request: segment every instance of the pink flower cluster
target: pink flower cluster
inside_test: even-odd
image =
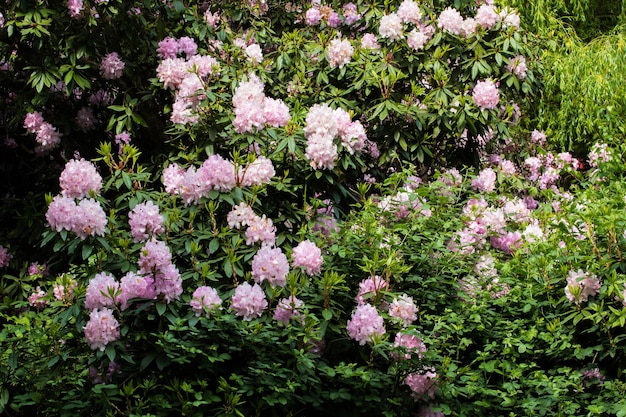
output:
[[[28,133],[35,134],[36,138],[35,139],[37,143],[36,152],[40,153],[44,153],[56,147],[60,142],[60,134],[54,126],[44,120],[42,114],[36,111],[26,115],[24,121],[24,127]]]
[[[272,287],[278,286],[283,287],[286,283],[286,278],[289,271],[289,264],[287,258],[280,248],[276,248],[269,245],[263,245],[254,256],[252,260],[252,276],[256,283],[260,284],[264,281],[268,281]]]
[[[243,227],[247,227],[245,231],[246,241],[246,245],[252,245],[259,242],[263,245],[273,246],[276,238],[275,234],[276,230],[271,220],[264,215],[259,216],[245,203],[240,203],[229,212],[227,216],[227,220],[229,227],[239,229]]]
[[[293,248],[292,261],[292,266],[297,268],[298,267],[303,268],[308,276],[317,275],[321,272],[321,268],[323,261],[321,251],[316,244],[307,239],[301,242],[295,247]]]
[[[588,162],[591,167],[597,168],[600,163],[605,163],[611,161],[612,157],[612,153],[610,149],[607,144],[603,143],[595,143],[591,148],[588,157]]]
[[[299,318],[302,323],[304,321],[304,317],[300,315],[299,309],[303,307],[304,303],[299,299],[293,295],[288,298],[282,298],[278,303],[275,309],[273,317],[276,320],[286,325],[293,319],[298,320]]]
[[[392,303],[389,305],[388,312],[389,316],[398,319],[403,322],[403,327],[407,327],[413,322],[417,319],[417,307],[413,301],[413,298],[405,294],[403,294],[398,297],[393,299]]]
[[[242,81],[236,89],[232,99],[235,116],[233,123],[236,131],[240,133],[252,132],[261,129],[266,124],[275,127],[283,127],[289,122],[290,118],[289,109],[282,100],[266,97],[264,93],[264,83],[254,74],[248,74],[249,81]]]
[[[76,122],[80,130],[88,131],[94,129],[96,125],[97,120],[94,114],[92,109],[89,107],[83,107],[78,110],[76,117]]]
[[[432,213],[428,208],[424,207],[425,201],[412,190],[410,186],[406,186],[396,194],[383,197],[377,204],[380,209],[385,212],[391,212],[398,218],[405,218],[412,214],[419,214],[425,217],[430,217]]]
[[[113,80],[120,78],[122,74],[125,67],[125,63],[121,60],[117,52],[112,52],[104,56],[101,62],[100,67],[100,72],[104,79]]]
[[[0,246],[0,268],[7,267],[12,259],[12,255],[7,248],[1,245]]]
[[[512,27],[519,28],[519,16],[513,11],[509,9],[503,9],[499,14],[496,10],[493,4],[482,4],[478,8],[474,17],[470,17],[464,18],[456,8],[449,7],[441,12],[437,20],[437,26],[442,30],[453,35],[467,37],[471,36],[481,28],[488,30],[496,28],[497,24],[501,23],[503,28]]]
[[[476,190],[484,192],[491,192],[495,190],[497,176],[495,172],[492,168],[485,168],[479,173],[478,177],[474,178],[471,183],[472,187]]]
[[[244,283],[236,287],[235,291],[232,297],[231,308],[235,313],[235,315],[243,317],[244,320],[249,321],[256,317],[260,317],[265,309],[269,306],[263,289],[256,283],[252,286],[247,282]]]
[[[102,309],[95,309],[91,311],[89,320],[85,326],[84,331],[87,342],[91,349],[103,351],[108,343],[118,340],[120,336],[120,332],[119,323],[113,314],[112,310],[108,308],[104,308]]]
[[[81,239],[85,239],[87,236],[104,235],[107,223],[107,217],[99,202],[90,198],[80,200],[78,203],[72,198],[61,195],[57,195],[49,205],[46,214],[46,219],[51,228],[58,232],[65,230],[72,231]]]
[[[386,333],[383,319],[379,314],[376,308],[369,304],[359,304],[352,313],[351,318],[347,322],[346,330],[351,338],[363,345],[374,340],[375,337],[379,337]]]
[[[39,309],[43,309],[47,305],[47,301],[46,297],[47,295],[38,285],[34,292],[28,297],[29,305],[35,308]]]
[[[98,273],[90,281],[87,287],[85,299],[85,309],[90,310],[106,307],[114,307],[118,302],[118,297],[120,294],[120,288],[119,284],[111,274],[107,273]]]
[[[518,227],[522,224],[531,222],[532,218],[528,204],[533,203],[517,199],[513,200],[505,199],[500,201],[501,207],[490,206],[484,199],[469,199],[463,209],[463,217],[465,221],[465,228],[458,232],[454,236],[448,243],[448,248],[453,251],[457,251],[467,254],[483,249],[488,241],[491,246],[504,252],[510,254],[519,248],[523,242],[524,235],[518,230],[507,230],[507,226]]]
[[[411,359],[413,354],[417,354],[418,358],[422,358],[427,349],[425,345],[421,339],[414,335],[399,332],[396,335],[394,342],[394,346],[402,349],[403,354],[401,355],[394,354],[395,359],[403,359],[407,360]]]
[[[237,183],[245,187],[251,187],[251,186],[268,184],[275,175],[275,170],[272,161],[261,154],[255,160],[245,167],[239,167],[237,175]]]
[[[67,3],[68,11],[71,17],[75,18],[80,17],[80,15],[83,9],[83,0],[68,0]]]
[[[354,48],[351,44],[349,40],[345,39],[336,38],[331,41],[326,50],[327,56],[328,61],[331,68],[339,67],[340,68],[349,63],[354,52]]]
[[[523,164],[523,170],[528,181],[535,182],[542,189],[554,188],[554,184],[560,179],[561,172],[565,170],[576,170],[581,165],[578,160],[574,158],[567,151],[556,155],[550,153],[526,158]]]
[[[179,298],[182,293],[182,280],[179,272],[175,265],[173,264],[170,249],[164,242],[158,241],[153,238],[145,244],[140,253],[139,268],[138,274],[142,275],[152,280],[155,288],[155,295],[162,295],[166,302],[170,302]]]
[[[166,192],[172,195],[180,195],[186,204],[197,204],[201,198],[206,197],[210,191],[214,190],[222,192],[227,192],[233,189],[236,185],[235,164],[231,161],[225,159],[219,155],[210,155],[198,169],[191,167],[185,170],[176,164],[169,165],[165,170],[163,176],[163,182]]]
[[[92,162],[81,159],[74,159],[67,162],[64,169],[61,174],[59,180],[62,195],[67,197],[79,199],[95,194],[99,194],[102,187],[102,178],[97,171],[95,166]]]
[[[521,55],[518,55],[511,59],[507,67],[507,70],[515,75],[519,80],[526,78],[527,72],[526,58]]]
[[[218,293],[214,288],[207,286],[201,286],[196,289],[193,294],[190,303],[190,305],[196,316],[199,316],[204,313],[209,314],[221,308],[222,301]]]
[[[596,275],[585,273],[580,269],[577,271],[571,270],[566,280],[567,282],[565,289],[565,294],[569,301],[578,304],[587,301],[589,296],[594,296],[598,294],[602,284]]]
[[[407,42],[408,46],[415,50],[420,50],[424,48],[427,43],[432,37],[435,31],[434,26],[425,24],[422,20],[422,12],[418,3],[412,0],[403,0],[396,12],[391,13],[382,17],[379,24],[379,35],[392,41],[396,41],[404,38],[405,30],[411,29],[407,36]],[[404,25],[410,25],[408,28]]]
[[[433,368],[427,368],[420,372],[410,373],[405,380],[405,384],[409,386],[414,396],[419,398],[427,396],[428,397],[433,398],[437,387],[436,386],[437,375]]]
[[[492,80],[488,79],[486,80],[478,81],[475,86],[472,92],[472,97],[476,105],[482,110],[487,109],[492,109],[496,108],[499,102],[499,93],[498,86]]]
[[[129,214],[129,223],[132,235],[135,242],[141,242],[164,232],[163,219],[159,212],[159,207],[151,201],[146,201],[135,206]]]
[[[188,37],[183,37],[177,40],[169,37],[161,41],[157,51],[163,59],[157,68],[157,76],[164,86],[175,90],[175,100],[173,105],[171,118],[172,122],[178,124],[197,123],[199,119],[197,108],[201,102],[205,98],[204,85],[208,78],[219,71],[219,66],[217,60],[210,56],[196,54],[197,46],[194,40]],[[179,53],[184,53],[187,58],[177,57]]]
[[[387,281],[381,277],[377,275],[368,278],[364,280],[359,283],[359,290],[357,295],[356,300],[359,305],[364,304],[368,302],[375,301],[380,301],[383,291],[388,291],[389,285]]]
[[[312,7],[307,10],[305,14],[305,23],[310,26],[318,25],[323,21],[330,27],[339,27],[342,23],[348,26],[352,25],[362,18],[360,12],[359,14],[355,4],[350,2],[343,5],[342,12],[341,14],[334,10],[330,6],[324,5],[320,5],[319,2],[313,1],[312,3]]]
[[[363,125],[358,121],[352,121],[349,113],[340,108],[333,110],[326,104],[316,104],[309,109],[304,130],[307,140],[305,155],[313,169],[332,169],[338,157],[338,147],[333,141],[338,135],[344,148],[351,154],[364,148],[367,137]]]

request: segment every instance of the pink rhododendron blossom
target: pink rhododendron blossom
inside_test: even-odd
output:
[[[116,300],[120,303],[120,308],[123,310],[127,309],[130,305],[130,300],[137,298],[142,299],[155,299],[157,294],[155,288],[154,281],[151,276],[147,276],[139,275],[133,272],[129,272],[121,278],[119,288],[120,286],[120,293]]]
[[[75,18],[80,16],[81,13],[83,9],[83,0],[68,0],[67,3],[68,11],[71,17]]]
[[[358,342],[361,346],[373,341],[375,336],[381,336],[386,333],[383,319],[375,308],[369,304],[359,304],[352,313],[351,318],[347,322],[346,328],[350,337]]]
[[[412,355],[415,354],[420,358],[422,358],[427,349],[425,345],[422,340],[418,337],[414,335],[399,332],[396,335],[394,342],[394,346],[403,348],[404,354],[400,355],[394,354],[395,359],[404,359],[408,360],[411,359]]]
[[[76,207],[72,231],[81,239],[85,239],[87,236],[104,235],[107,223],[107,218],[105,213],[99,202],[90,198],[86,199],[80,200]]]
[[[345,25],[350,26],[357,22],[362,17],[360,13],[358,13],[357,6],[353,3],[350,2],[343,5],[342,13],[344,17],[345,21]]]
[[[243,317],[244,320],[249,321],[256,317],[260,317],[268,305],[265,294],[262,288],[256,283],[252,286],[247,282],[245,282],[236,288],[232,298],[231,309],[235,311],[235,315]]]
[[[397,14],[403,23],[408,23],[419,24],[422,16],[422,13],[419,7],[418,3],[412,0],[403,0],[399,7],[398,6]]]
[[[289,264],[286,256],[280,248],[274,248],[264,244],[255,255],[252,260],[252,276],[256,283],[260,284],[267,280],[271,286],[284,286],[286,283],[286,278],[289,271]]]
[[[322,19],[322,16],[318,7],[313,7],[309,9],[308,9],[305,15],[305,23],[310,26],[312,26],[316,25],[320,23]]]
[[[8,266],[12,258],[12,254],[10,254],[7,248],[1,245],[0,246],[0,268],[2,268]]]
[[[568,275],[565,290],[566,296],[570,302],[574,302],[577,304],[588,301],[588,297],[597,295],[601,287],[601,283],[597,276],[583,272],[581,268],[577,271],[571,270]]]
[[[152,273],[155,271],[161,271],[166,269],[171,264],[172,258],[169,247],[163,242],[153,238],[152,240],[146,242],[140,253],[139,265],[141,274]]]
[[[216,12],[217,13],[212,13],[211,11],[207,9],[204,14],[203,17],[205,21],[210,27],[214,28],[218,25],[220,18],[219,14]]]
[[[354,53],[354,49],[349,40],[345,39],[334,38],[330,43],[326,50],[329,63],[330,67],[333,68],[337,67],[341,68],[350,62],[351,58]]]
[[[478,24],[483,27],[487,29],[493,28],[500,19],[500,17],[496,11],[493,5],[482,4],[478,9],[476,13],[475,19]]]
[[[244,48],[244,52],[251,63],[256,64],[261,63],[263,60],[263,53],[260,46],[258,44],[254,43],[249,45]]]
[[[91,349],[103,351],[108,343],[118,340],[120,336],[119,324],[113,315],[113,310],[106,308],[101,309],[95,309],[91,311],[89,320],[85,326],[84,331],[87,342]]]
[[[271,219],[267,218],[265,214],[261,216],[256,216],[248,223],[248,227],[245,232],[246,240],[246,245],[252,245],[259,242],[263,245],[272,245],[275,243],[276,235],[276,229]]]
[[[359,291],[357,295],[356,300],[359,305],[368,302],[373,299],[377,298],[380,292],[388,290],[388,282],[380,276],[376,275],[377,276],[372,276],[364,280],[359,283]]]
[[[423,49],[426,44],[430,39],[430,38],[426,33],[422,31],[417,29],[413,29],[407,36],[407,43],[409,47],[415,50],[419,50]]]
[[[363,49],[379,50],[380,46],[375,35],[371,33],[367,33],[362,36],[360,47]]]
[[[342,22],[341,16],[335,11],[333,10],[332,12],[331,10],[327,17],[327,23],[329,27],[335,27],[335,28],[340,26]]]
[[[500,11],[499,16],[502,23],[503,27],[511,27],[515,29],[519,29],[520,25],[520,16],[513,10],[507,7],[505,7]]]
[[[187,36],[183,36],[177,40],[178,51],[185,53],[186,57],[189,58],[196,55],[197,49],[197,45],[195,41],[191,38]]]
[[[417,319],[417,307],[413,301],[413,298],[403,293],[400,297],[394,299],[389,306],[388,312],[390,316],[399,319],[403,321],[403,327],[407,327],[414,321]]]
[[[103,78],[110,80],[119,79],[122,75],[123,71],[125,67],[125,63],[120,59],[119,55],[115,52],[111,52],[104,57],[101,62],[100,67],[100,72]]]
[[[281,127],[286,126],[291,118],[288,107],[282,100],[265,97],[263,101],[263,115],[265,119],[265,123],[273,127]]]
[[[47,305],[47,301],[46,297],[47,295],[38,285],[34,292],[28,297],[29,305],[38,309],[43,309]]]
[[[244,168],[240,168],[240,171],[238,177],[240,184],[245,187],[248,187],[256,185],[264,185],[269,183],[274,176],[275,172],[272,161],[264,156],[259,156],[257,159]]]
[[[166,37],[166,38],[162,40],[158,43],[157,54],[163,59],[177,58],[176,57],[180,51],[179,44],[177,40],[171,37]]]
[[[102,178],[97,171],[95,166],[92,162],[81,159],[74,159],[67,162],[63,171],[60,176],[59,181],[62,195],[68,197],[80,199],[81,198],[88,197],[91,193],[98,194],[102,187]]]
[[[179,271],[176,266],[170,263],[159,269],[153,272],[154,285],[157,296],[162,296],[164,300],[168,303],[179,299],[183,291],[182,284],[182,279]]]
[[[517,231],[513,232],[507,232],[498,236],[490,236],[490,243],[493,248],[498,249],[507,254],[511,254],[521,246],[522,242],[522,237],[520,232]]]
[[[472,188],[473,188],[479,191],[487,192],[491,192],[495,190],[497,176],[495,172],[492,168],[485,168],[479,173],[478,177],[472,180]]]
[[[222,301],[218,293],[214,288],[207,286],[201,286],[196,289],[193,294],[190,303],[190,305],[196,316],[199,316],[204,313],[210,314],[212,312],[221,309]]]
[[[479,108],[484,109],[492,109],[496,108],[499,102],[499,91],[497,85],[491,80],[487,79],[487,80],[478,81],[475,86],[472,92],[472,97],[475,103]]]
[[[422,372],[416,372],[408,375],[405,380],[405,384],[409,386],[414,395],[419,397],[426,396],[433,398],[436,390],[436,383],[437,375],[433,368],[427,368]]]
[[[403,38],[403,27],[402,20],[397,13],[390,13],[392,14],[385,15],[381,18],[379,26],[379,35],[384,38],[394,41],[398,40]]]
[[[437,20],[437,26],[444,31],[448,32],[454,35],[461,35],[463,32],[463,28],[464,20],[462,16],[459,11],[451,7],[449,7],[441,12]]]
[[[588,157],[588,162],[591,167],[597,168],[600,163],[605,163],[611,161],[612,157],[612,153],[607,144],[603,143],[595,143],[591,148]]]
[[[68,302],[73,298],[74,292],[78,285],[76,281],[72,278],[64,274],[55,284],[53,290],[53,294],[55,299],[61,301]]]
[[[227,192],[232,190],[236,184],[235,167],[232,161],[226,159],[219,155],[210,155],[203,163],[201,167],[197,171],[197,179],[199,182],[196,186],[200,191],[201,196],[207,195],[209,191],[214,190],[222,192]]]
[[[164,88],[175,89],[178,87],[189,74],[187,62],[183,58],[171,57],[172,58],[167,58],[160,62],[157,68],[157,76],[160,82],[164,83]]]
[[[282,298],[278,303],[274,312],[273,318],[278,321],[286,325],[292,320],[290,319],[296,319],[300,318],[303,322],[304,318],[300,314],[299,308],[301,308],[304,304],[301,300],[296,297],[292,295],[288,298]]]
[[[316,244],[307,239],[307,240],[300,242],[297,246],[293,248],[292,261],[292,267],[302,267],[308,275],[317,275],[321,272],[321,268],[323,261],[321,250],[316,245]]]
[[[242,227],[247,226],[253,223],[258,217],[251,207],[243,202],[233,207],[231,211],[227,215],[227,220],[228,226],[232,229],[239,229]]]
[[[181,191],[183,185],[184,179],[185,170],[176,164],[171,164],[166,167],[163,173],[163,181],[164,187],[166,192],[172,195],[180,194],[180,189]]]
[[[525,78],[527,74],[527,70],[526,59],[522,55],[518,55],[511,59],[509,64],[507,66],[507,70],[515,75],[520,80]]]
[[[305,155],[313,169],[333,169],[338,156],[338,151],[337,147],[333,142],[333,137],[314,134],[308,137],[305,151]]]
[[[24,123],[24,127],[28,133],[35,134],[39,130],[40,126],[44,123],[44,119],[41,113],[37,111],[29,113],[25,116]]]
[[[95,275],[90,281],[87,287],[85,299],[85,309],[90,310],[106,307],[114,307],[118,302],[118,298],[120,294],[120,288],[119,284],[111,274],[104,272]]]

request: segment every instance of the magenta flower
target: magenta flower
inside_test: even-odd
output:
[[[12,257],[12,255],[11,255],[6,247],[0,245],[0,268],[8,266]]]
[[[405,384],[413,391],[413,395],[418,397],[427,396],[433,399],[436,389],[436,383],[437,375],[433,368],[427,368],[422,372],[416,372],[408,375],[405,380]]]
[[[29,303],[32,307],[34,307],[38,309],[44,309],[47,304],[46,296],[47,294],[38,286],[37,286],[34,292],[28,297]]]

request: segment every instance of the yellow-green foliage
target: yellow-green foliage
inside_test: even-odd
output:
[[[612,33],[598,37],[588,43],[583,43],[575,36],[553,33],[562,39],[558,42],[552,42],[551,48],[545,50],[542,60],[546,71],[544,80],[545,84],[544,101],[539,112],[539,123],[547,130],[552,141],[567,148],[583,152],[592,144],[598,141],[610,143],[622,142],[624,132],[623,115],[626,110],[626,88],[624,81],[626,70],[626,27],[620,27]]]

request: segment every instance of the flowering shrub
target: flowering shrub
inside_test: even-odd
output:
[[[530,104],[539,87],[515,10],[472,1],[419,3],[407,0],[380,9],[364,3],[278,5],[262,2],[212,4],[191,2],[69,2],[62,5],[15,1],[2,17],[2,90],[16,89],[1,106],[7,125],[7,168],[37,160],[42,174],[36,227],[39,264],[21,266],[28,241],[0,247],[0,266],[3,270],[0,342],[0,409],[16,415],[326,415],[330,408],[338,415],[503,415],[512,413],[570,415],[615,413],[625,404],[621,364],[625,301],[623,221],[599,206],[623,210],[620,151],[599,143],[588,158],[589,172],[570,153],[553,153],[541,147],[547,137],[540,132],[511,134],[521,109]],[[471,158],[476,168],[458,165]]]

